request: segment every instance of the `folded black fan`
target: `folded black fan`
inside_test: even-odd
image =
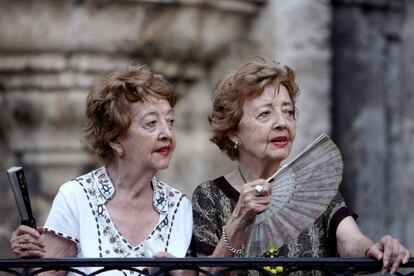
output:
[[[268,179],[272,186],[272,193],[268,210],[262,214],[258,215],[254,223],[249,228],[249,236],[247,241],[246,252],[247,256],[254,256],[261,255],[271,248],[279,248],[285,243],[297,238],[301,232],[314,223],[315,221],[325,210],[337,193],[340,184],[342,179],[343,165],[342,158],[339,150],[326,134],[322,134],[294,159],[275,173],[273,176]]]

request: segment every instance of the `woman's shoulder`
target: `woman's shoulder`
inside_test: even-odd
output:
[[[189,200],[185,194],[176,188],[159,179],[155,177],[153,179],[153,187],[155,194],[156,197],[161,197],[165,196],[169,202],[174,201],[174,202],[181,201],[189,201]]]
[[[198,185],[194,191],[192,197],[192,203],[200,201],[206,201],[207,199],[212,202],[219,202],[225,200],[230,197],[226,192],[229,184],[227,184],[225,178],[221,176],[213,180],[205,181]]]
[[[213,180],[208,180],[201,183],[197,186],[194,193],[199,192],[204,192],[215,191],[220,190],[220,186],[219,188],[220,183],[219,182],[223,179],[224,181],[224,177],[221,176]]]
[[[92,181],[92,175],[95,170],[89,172],[85,174],[74,178],[62,184],[59,189],[59,193],[61,193],[65,195],[71,195],[69,194],[79,195],[79,192],[84,191],[85,187],[85,184],[91,181]]]

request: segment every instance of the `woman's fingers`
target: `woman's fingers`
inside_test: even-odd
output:
[[[45,245],[41,237],[42,228],[38,229],[34,229],[24,225],[21,225],[14,231],[10,240],[11,248],[15,256],[20,257],[34,256],[35,257],[43,257],[45,250]]]
[[[12,250],[15,256],[18,257],[26,257],[30,256],[35,257],[44,257],[45,253],[45,248],[34,243],[28,242],[22,242],[12,248]]]
[[[40,232],[42,228],[36,229],[30,227],[25,225],[21,225],[13,232],[12,237],[15,236],[20,236],[26,234],[28,234],[36,238],[40,238],[41,237],[41,233],[38,232]]]
[[[258,214],[262,213],[268,209],[269,200],[269,196],[261,197],[250,196],[250,200],[246,200],[245,204],[245,208],[242,208],[246,217],[247,217],[251,220],[255,218]]]
[[[265,179],[259,179],[254,181],[244,184],[241,190],[238,202],[232,215],[236,218],[241,218],[247,226],[254,220],[257,215],[267,210],[270,199],[271,190],[271,186]]]
[[[258,205],[262,205],[267,206],[269,203],[271,191],[271,187],[269,183],[262,179],[261,179],[247,183],[242,192],[243,194],[243,199],[248,203],[249,209],[253,211],[257,209],[257,207],[260,207],[260,211],[262,212],[262,206],[258,206]]]
[[[246,193],[250,193],[257,197],[266,196],[270,195],[271,193],[271,186],[266,180],[262,179],[260,179],[244,184],[244,190]]]
[[[31,247],[35,246],[40,248],[44,248],[45,246],[45,245],[42,238],[40,237],[34,237],[28,234],[24,234],[20,236],[16,236],[11,242],[12,247],[20,246],[23,244],[27,244],[32,245],[34,245],[29,247]]]
[[[408,250],[402,245],[401,245],[397,239],[393,239],[393,254],[391,254],[392,258],[390,262],[391,269],[389,273],[393,274],[396,272],[399,267],[401,263],[406,263],[405,259],[406,260],[408,261],[409,255],[410,255]]]
[[[171,253],[162,251],[158,252],[155,252],[153,255],[154,258],[172,258],[174,257]]]
[[[33,242],[27,242],[23,241],[13,245],[12,249],[20,252],[31,251],[38,251],[43,252],[45,251],[45,247],[44,244],[41,244]]]
[[[402,262],[404,264],[405,264],[409,261],[410,255],[410,251],[408,249],[404,248],[404,254],[403,252],[404,256]]]
[[[409,260],[410,252],[397,240],[388,235],[381,237],[380,242],[378,242],[372,247],[376,250],[372,250],[370,248],[369,252],[372,253],[377,250],[382,253],[382,257],[383,265],[382,272],[386,272],[395,273],[399,267],[401,263],[405,263]],[[382,259],[377,257],[378,260]]]
[[[375,245],[371,246],[368,250],[366,255],[372,257],[376,258],[378,260],[382,260],[383,258],[383,253],[378,247],[376,243]]]

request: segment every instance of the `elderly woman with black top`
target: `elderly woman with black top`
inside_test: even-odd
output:
[[[223,78],[218,84],[213,94],[213,108],[209,121],[212,128],[211,141],[227,154],[230,159],[238,162],[237,169],[215,179],[201,184],[196,188],[192,199],[194,219],[194,232],[198,254],[216,257],[229,257],[242,255],[247,236],[246,228],[254,222],[257,215],[267,210],[272,186],[265,180],[272,175],[281,167],[281,162],[289,156],[296,133],[296,100],[298,89],[292,70],[287,67],[274,63],[254,61],[245,64],[238,70]],[[356,215],[346,205],[339,192],[326,210],[314,223],[299,235],[297,239],[290,241],[279,248],[276,257],[311,257],[346,256],[371,256],[383,261],[383,271],[395,272],[401,263],[408,262],[410,252],[396,240],[387,235],[375,243],[363,234],[356,223]],[[256,190],[259,185],[264,189],[260,196]]]
[[[161,76],[154,73],[145,65],[136,65],[123,72],[115,72],[102,77],[93,87],[88,95],[86,107],[87,126],[85,132],[86,139],[92,146],[104,166],[71,180],[60,187],[44,227],[36,230],[22,225],[12,234],[11,247],[16,256],[97,258],[98,257],[119,257],[186,256],[192,235],[192,213],[191,204],[184,194],[155,177],[157,172],[168,167],[176,144],[174,128],[174,107],[176,100],[172,86]],[[109,275],[126,275],[123,271],[109,271]],[[91,273],[98,268],[84,268],[84,273]],[[128,275],[134,274],[131,270]]]

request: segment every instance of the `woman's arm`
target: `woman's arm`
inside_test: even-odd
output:
[[[409,251],[395,239],[388,235],[382,237],[377,243],[373,243],[370,239],[363,234],[353,218],[349,216],[342,220],[339,224],[336,231],[337,250],[341,257],[354,257],[371,256],[383,261],[383,266],[382,271],[385,272],[395,273],[402,261],[403,264],[408,262],[410,255]]]
[[[223,234],[222,214],[225,213],[227,218],[227,209],[222,209],[227,207],[220,204],[220,198],[217,196],[220,192],[215,184],[210,182],[206,182],[199,185],[194,192],[192,199],[194,222],[194,234],[196,241],[196,245],[198,256],[223,257],[234,257],[234,255],[225,244]],[[232,246],[236,250],[240,249],[247,236],[246,227],[253,222],[257,214],[266,210],[269,202],[269,196],[271,192],[270,185],[264,180],[258,180],[244,184],[240,193],[238,201],[232,213],[225,223],[224,227],[227,235],[228,244]],[[262,185],[265,193],[261,196],[255,196],[255,185]],[[211,271],[222,270],[222,267],[213,268],[205,266],[204,270]]]
[[[49,232],[44,232],[44,242],[46,246],[46,250],[45,257],[48,258],[68,258],[75,257],[77,252],[77,248],[76,244],[72,241],[58,236],[54,234]],[[42,276],[62,276],[66,275],[67,271],[50,271],[40,274]]]
[[[41,228],[35,229],[22,225],[14,231],[10,240],[12,250],[17,257],[29,257],[52,258],[62,258],[75,257],[78,248],[74,242],[58,236],[52,233],[46,232]],[[50,271],[39,274],[43,276],[54,275],[65,275],[66,271]]]
[[[260,180],[253,181],[243,185],[237,204],[232,214],[224,227],[223,234],[210,257],[234,257],[234,254],[230,250],[230,246],[236,250],[241,248],[246,239],[247,234],[246,229],[255,219],[257,215],[267,210],[270,198],[271,190],[270,184],[261,178]],[[264,190],[263,196],[259,196],[255,195],[255,187],[260,184]],[[220,270],[224,268],[205,268],[206,270],[213,271]]]
[[[45,252],[45,258],[68,258],[75,257],[77,252],[77,248],[76,243],[72,241],[56,235],[52,233],[46,231],[44,234]]]

